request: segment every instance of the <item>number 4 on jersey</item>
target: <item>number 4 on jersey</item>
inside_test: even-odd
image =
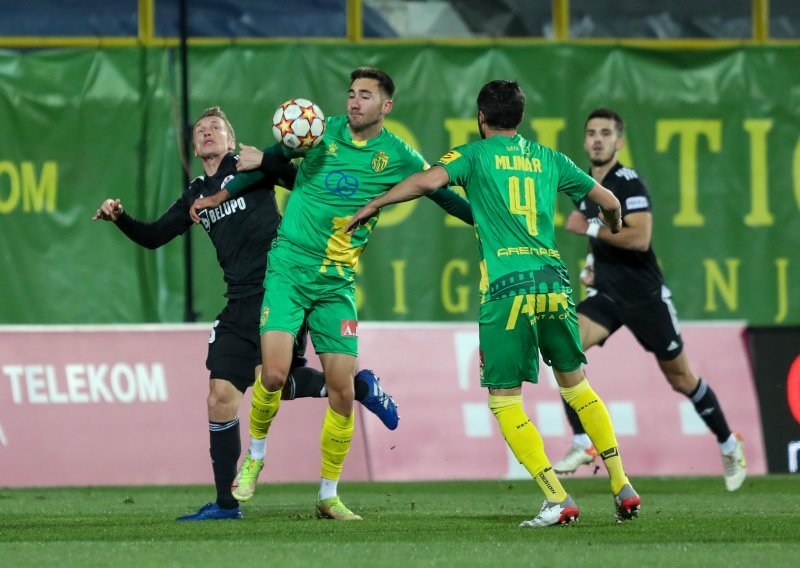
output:
[[[537,223],[536,214],[537,216],[534,179],[529,177],[524,177],[524,200],[522,194],[522,190],[519,177],[512,175],[509,179],[509,208],[511,213],[517,215],[523,215],[526,221],[528,233],[533,236],[538,235]]]

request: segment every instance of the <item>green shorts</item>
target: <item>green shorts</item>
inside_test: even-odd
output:
[[[358,326],[355,302],[355,284],[352,278],[326,274],[309,267],[298,266],[280,257],[274,248],[270,255],[264,283],[265,290],[259,326],[261,334],[271,330],[286,331],[296,336],[307,314],[310,337],[317,353],[339,353],[357,356],[358,349],[357,330]]]
[[[490,301],[481,305],[479,318],[480,357],[481,365],[480,374],[482,387],[505,389],[518,387],[525,381],[534,383],[538,382],[539,356],[540,351],[544,362],[558,371],[571,372],[587,362],[582,349],[575,307],[569,295],[560,292],[553,293],[521,295]]]

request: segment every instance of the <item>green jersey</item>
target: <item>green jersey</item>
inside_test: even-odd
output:
[[[563,154],[515,134],[515,137],[496,136],[457,147],[436,162],[447,170],[451,183],[463,186],[473,211],[481,261],[481,302],[517,295],[556,292],[571,293],[567,270],[556,247],[554,225],[556,197],[558,191],[563,191],[577,202],[591,190],[596,182]]]
[[[350,234],[343,231],[353,214],[364,205],[410,175],[423,170],[427,166],[422,156],[397,137],[384,128],[378,136],[364,142],[352,140],[347,124],[347,116],[327,118],[325,137],[321,143],[307,152],[300,166],[293,190],[278,232],[278,243],[300,265],[312,266],[325,271],[334,270],[345,276],[351,276],[370,234],[378,220],[377,216]]]

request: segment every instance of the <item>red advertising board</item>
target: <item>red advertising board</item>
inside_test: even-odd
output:
[[[211,483],[206,406],[208,372],[204,366],[209,326],[21,327],[0,328],[0,486]],[[400,405],[401,422],[397,430],[389,431],[373,416],[357,405],[356,429],[343,480],[404,480],[511,478],[527,476],[508,451],[478,381],[477,326],[466,324],[364,324],[360,324],[360,367],[374,368]],[[612,414],[629,475],[721,475],[722,466],[717,445],[685,397],[671,391],[653,359],[623,330],[602,347],[589,350],[587,374]],[[684,326],[686,349],[695,371],[714,387],[732,427],[745,436],[750,472],[757,474],[766,472],[758,404],[743,340],[743,326],[736,324],[697,324]],[[319,476],[319,432],[326,401],[308,399],[284,402],[268,438],[267,466],[262,477],[268,481],[316,481]],[[539,384],[523,387],[526,409],[543,435],[549,456],[555,461],[570,445],[570,434],[555,383],[544,366]],[[247,403],[240,412],[243,437],[247,435]]]

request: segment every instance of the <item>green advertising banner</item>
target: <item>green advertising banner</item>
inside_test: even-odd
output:
[[[261,146],[272,143],[270,119],[277,104],[294,97],[311,98],[329,115],[344,114],[350,70],[364,64],[388,70],[397,84],[396,103],[385,125],[433,162],[452,147],[477,137],[475,98],[482,84],[496,78],[519,79],[528,98],[521,134],[562,151],[586,168],[581,136],[586,115],[597,106],[612,107],[626,119],[626,142],[621,161],[637,169],[653,194],[654,244],[682,320],[735,319],[761,325],[800,324],[800,48],[752,47],[709,50],[661,50],[579,45],[376,45],[291,43],[254,46],[194,47],[190,53],[191,118],[208,106],[219,105],[228,113],[240,142]],[[178,239],[154,252],[139,248],[108,223],[89,220],[104,197],[118,197],[132,216],[153,221],[179,196],[183,188],[178,123],[177,57],[167,49],[121,49],[0,52],[0,259],[0,323],[124,323],[181,321],[184,313],[183,239]],[[386,209],[359,266],[359,310],[363,320],[473,320],[478,308],[476,246],[472,230],[424,199]],[[223,305],[224,282],[209,240],[199,226],[192,229],[193,280],[198,320],[211,321]],[[559,230],[559,246],[574,278],[586,251],[586,238]],[[573,205],[566,198],[557,205],[559,224]],[[201,173],[198,162],[192,164],[194,176]],[[279,201],[289,194],[279,189]]]

